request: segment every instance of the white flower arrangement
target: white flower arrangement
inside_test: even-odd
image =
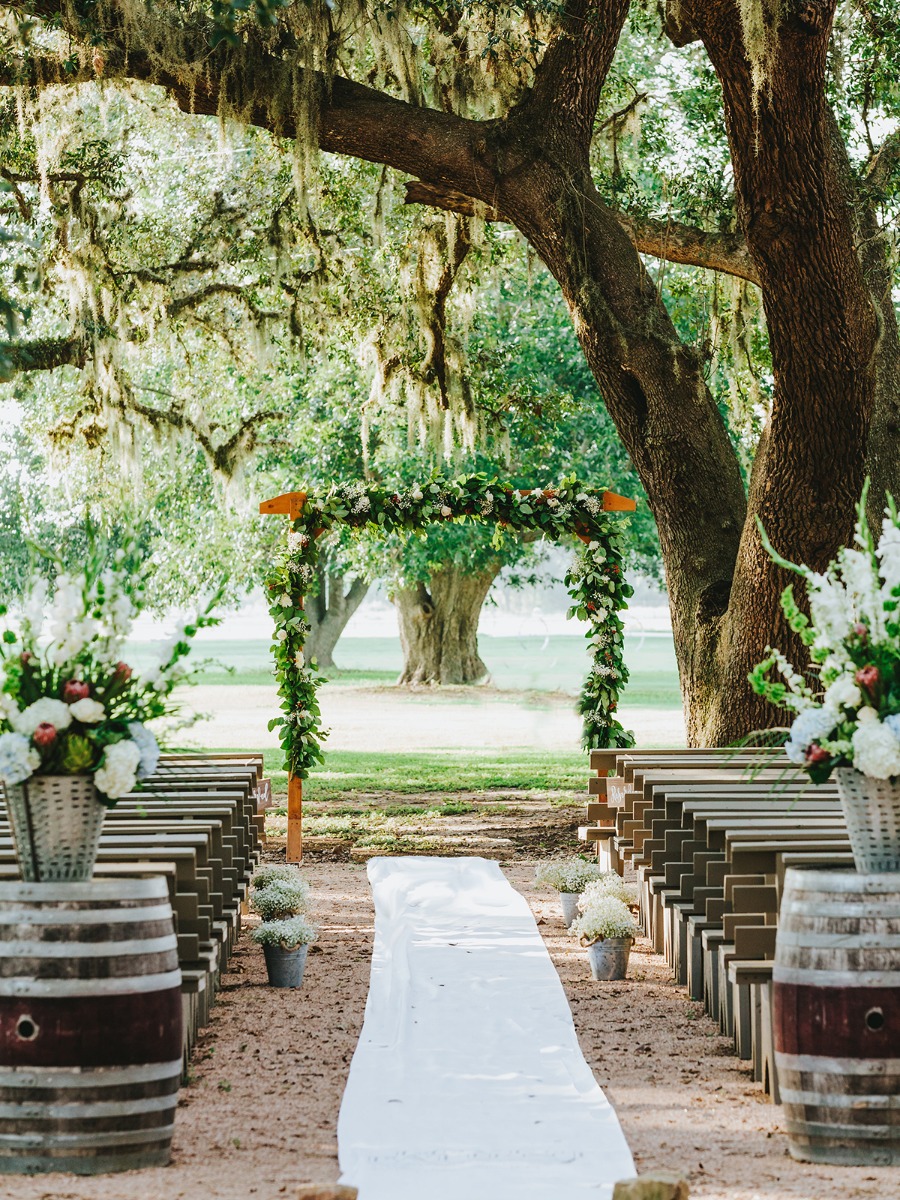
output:
[[[573,858],[548,861],[539,865],[535,874],[535,882],[538,886],[552,888],[560,892],[580,894],[591,881],[600,880],[605,874],[597,863],[593,863],[581,858]]]
[[[274,878],[263,887],[254,888],[251,898],[251,907],[266,921],[285,918],[290,915],[305,912],[308,906],[309,894],[309,884],[298,875],[293,878]]]
[[[585,886],[580,904],[588,905],[601,896],[612,896],[622,902],[631,910],[639,905],[639,890],[636,884],[627,882],[615,871],[606,871],[598,878],[592,881]]]
[[[190,649],[190,640],[200,627],[218,623],[209,614],[219,595],[191,622],[181,622],[163,649],[159,663],[139,678],[121,656],[134,619],[144,605],[145,571],[132,548],[113,552],[94,542],[80,572],[58,569],[53,587],[40,575],[29,582],[17,620],[0,633],[0,781],[9,786],[24,784],[34,775],[92,775],[101,800],[109,804],[134,790],[140,776],[155,771],[160,748],[145,723],[175,711],[168,698],[176,684],[185,678],[181,661]]]
[[[804,577],[809,601],[809,617],[799,607],[789,586],[782,595],[782,606],[790,624],[809,651],[812,664],[807,676],[796,670],[778,650],[768,649],[767,658],[752,671],[750,681],[757,693],[795,714],[784,747],[789,760],[803,767],[815,782],[826,781],[835,767],[852,767],[872,778],[884,780],[900,776],[900,521],[893,499],[889,497],[879,542],[876,546],[865,517],[865,492],[858,509],[854,548],[844,548],[823,574],[781,559],[763,534],[764,545],[776,562]],[[775,668],[785,682],[769,678]]]
[[[276,945],[286,950],[295,949],[300,946],[313,942],[318,935],[318,928],[303,914],[297,914],[284,919],[264,921],[251,932],[251,939],[258,945]]]
[[[592,894],[590,898],[584,896],[578,905],[579,913],[569,930],[570,934],[578,938],[585,945],[601,940],[613,938],[635,938],[639,932],[628,906],[621,900],[606,892],[599,891]]]
[[[275,881],[292,881],[298,878],[302,878],[298,867],[288,864],[270,864],[262,864],[254,871],[252,881],[252,888],[261,890]]]

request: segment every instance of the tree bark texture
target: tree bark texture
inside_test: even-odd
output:
[[[427,587],[425,582],[399,587],[392,596],[397,609],[399,630],[404,662],[398,683],[409,685],[434,684],[477,684],[486,678],[488,670],[479,654],[477,636],[479,616],[489,590],[499,570],[499,563],[494,567],[470,574],[451,566],[433,573]]]
[[[335,668],[334,651],[346,626],[369,590],[369,582],[359,577],[353,578],[347,585],[347,573],[332,566],[325,561],[320,563],[317,573],[317,591],[307,596],[303,612],[311,627],[306,643],[306,654],[308,659],[315,659],[320,669]]]
[[[481,206],[519,228],[555,277],[569,306],[575,330],[613,420],[637,468],[660,530],[690,742],[721,745],[771,723],[776,715],[750,692],[746,675],[771,642],[803,662],[804,653],[782,620],[778,598],[786,579],[766,558],[755,522],[760,519],[781,554],[821,569],[849,537],[866,464],[866,446],[875,392],[879,321],[855,245],[854,218],[831,151],[825,91],[825,60],[835,0],[756,0],[767,26],[764,49],[745,45],[738,0],[682,0],[672,21],[677,41],[702,40],[722,85],[742,234],[764,299],[775,377],[772,417],[759,448],[747,502],[734,450],[693,349],[682,343],[627,231],[593,186],[587,158],[598,101],[628,9],[628,0],[572,0],[548,45],[529,94],[502,119],[478,121],[406,103],[338,75],[319,79],[319,144],[326,150],[386,164],[415,177],[411,196],[440,207]],[[227,107],[279,136],[294,136],[293,113],[279,98],[295,94],[299,69],[254,40],[212,52],[198,25],[184,33],[187,59],[204,65],[186,82],[186,73],[166,70],[132,35],[127,47],[110,26],[105,72],[152,80],[166,87],[187,112],[215,113],[227,88]],[[441,578],[436,574],[430,588],[397,601],[410,647],[423,646],[411,675],[450,681],[426,652],[439,623]],[[32,60],[34,76],[73,83],[91,75],[86,64],[67,76],[56,59]],[[38,0],[38,16],[62,12],[64,26],[73,20],[71,7]],[[462,648],[452,674],[464,675]],[[897,416],[896,405],[886,418],[888,435]]]
[[[832,152],[830,114],[825,98],[825,67],[835,0],[783,5],[762,1],[768,49],[745,45],[739,3],[686,0],[681,11],[703,43],[722,85],[739,218],[760,278],[774,370],[774,391],[771,418],[757,452],[728,612],[717,653],[720,685],[724,698],[695,727],[705,741],[726,742],[772,721],[771,707],[748,690],[745,678],[768,642],[785,650],[798,663],[807,661],[802,646],[786,625],[777,599],[790,578],[772,563],[762,545],[756,522],[761,522],[780,554],[821,571],[852,534],[854,509],[865,475],[867,438],[874,398],[878,321],[855,246],[853,217]]]

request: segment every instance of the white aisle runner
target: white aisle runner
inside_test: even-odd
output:
[[[526,901],[510,886],[496,863],[477,858],[374,858],[367,866],[376,906],[375,944],[364,1025],[351,1067],[337,1125],[342,1182],[359,1187],[359,1200],[513,1200],[611,1196],[613,1182],[635,1175],[633,1162],[617,1117],[593,1077],[578,1044],[567,999]]]

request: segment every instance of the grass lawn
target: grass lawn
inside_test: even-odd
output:
[[[310,814],[314,813],[316,803],[356,805],[360,793],[390,793],[401,796],[431,793],[435,795],[504,790],[562,791],[584,793],[587,773],[586,754],[577,750],[562,752],[468,750],[464,753],[435,751],[416,753],[335,751],[327,753],[325,767],[312,773],[304,783],[304,804]],[[265,751],[266,768],[276,793],[286,793],[286,774],[282,768],[280,750]]]
[[[586,639],[577,635],[541,637],[503,638],[483,635],[478,639],[482,657],[489,669],[495,688],[516,692],[562,692],[577,695],[588,665]],[[659,708],[678,709],[681,703],[672,637],[661,635],[644,635],[625,638],[625,659],[631,678],[621,698],[624,705]],[[399,640],[392,638],[348,638],[339,644],[336,657],[341,669],[329,673],[333,686],[390,685],[396,681],[402,662]],[[268,642],[262,641],[216,641],[211,639],[197,645],[197,654],[212,661],[202,671],[197,682],[208,684],[268,684],[273,680]],[[138,669],[155,661],[158,656],[152,645],[138,643],[128,648],[129,659]]]

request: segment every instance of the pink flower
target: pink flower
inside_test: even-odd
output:
[[[45,748],[53,745],[57,738],[57,730],[53,725],[47,722],[43,722],[36,727],[32,736],[34,744],[40,748]]]
[[[132,668],[126,663],[121,661],[116,664],[114,672],[114,679],[118,682],[122,683],[127,682],[131,679],[133,673]]]
[[[866,641],[868,637],[868,629],[866,625],[862,623],[856,623],[853,627],[854,634],[862,641]]]
[[[71,704],[80,700],[86,698],[90,695],[90,686],[85,682],[78,680],[70,680],[65,683],[63,687],[62,697],[65,703]]]
[[[826,761],[830,758],[830,753],[817,743],[812,742],[807,751],[806,758],[807,764],[817,764]]]
[[[871,699],[875,699],[880,683],[880,670],[874,665],[870,664],[856,671],[855,677],[855,681]]]

